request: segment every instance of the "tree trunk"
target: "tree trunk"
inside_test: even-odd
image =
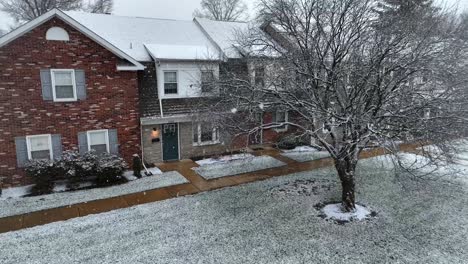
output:
[[[341,183],[342,187],[342,203],[343,209],[347,212],[353,212],[355,209],[355,182],[354,175],[357,162],[350,159],[346,159],[342,160],[335,160],[335,166],[337,170]]]

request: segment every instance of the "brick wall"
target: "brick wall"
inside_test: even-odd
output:
[[[72,149],[77,148],[77,132],[99,129],[117,129],[120,146],[120,152],[126,160],[130,162],[132,154],[140,152],[138,98],[138,80],[136,72],[117,71],[116,68],[119,58],[79,32],[58,19],[52,19],[0,49],[0,177],[7,177],[4,181],[4,187],[19,185],[29,183],[21,169],[16,168],[17,163],[14,138],[20,136],[43,134],[61,134],[64,149]],[[40,76],[40,70],[49,68],[70,69],[81,69],[86,71],[87,100],[69,103],[57,103],[42,100]],[[70,36],[70,42],[50,41],[45,40],[46,31],[53,26],[63,27]]]

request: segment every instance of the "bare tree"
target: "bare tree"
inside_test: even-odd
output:
[[[429,12],[412,14],[412,18],[394,25],[388,24],[383,27],[375,8],[378,1],[368,0],[261,0],[261,11],[268,20],[270,37],[265,37],[264,33],[251,32],[242,38],[239,47],[252,65],[264,65],[265,80],[247,74],[228,71],[220,79],[219,101],[211,104],[212,113],[218,113],[220,122],[239,133],[254,133],[262,129],[276,128],[288,125],[299,132],[297,136],[306,136],[311,138],[315,145],[328,151],[333,159],[342,187],[342,203],[344,211],[353,211],[355,207],[355,172],[362,150],[372,145],[389,146],[398,141],[431,142],[441,146],[450,141],[461,136],[466,97],[460,96],[467,83],[464,65],[466,53],[456,51],[466,50],[466,42],[455,41],[459,27],[455,19],[439,10],[433,9]],[[288,111],[292,117],[286,122],[258,125],[253,115],[263,110],[274,111]]]
[[[97,13],[107,13],[112,10],[113,0],[103,0],[89,1],[85,4],[83,0],[0,0],[0,9],[14,18],[17,23],[23,23],[34,19],[34,18],[38,17],[54,8],[58,8],[65,11],[74,10],[84,10]]]
[[[246,4],[241,0],[202,0],[201,5],[201,10],[197,10],[193,13],[195,17],[202,17],[220,21],[235,21],[245,19],[248,17],[247,13],[248,9]]]
[[[87,5],[84,9],[86,11],[92,13],[109,13],[112,11],[113,7],[113,0],[97,0],[93,1],[89,1]]]

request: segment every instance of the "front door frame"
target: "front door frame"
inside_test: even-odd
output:
[[[180,127],[179,123],[163,123],[165,124],[161,124],[161,131],[162,141],[163,141],[161,145],[161,154],[163,162],[170,161],[175,161],[180,160],[180,154],[181,156],[180,149]],[[177,138],[178,152],[178,156],[177,160],[165,160],[164,157],[164,125],[168,125],[169,124],[176,124],[177,132]]]

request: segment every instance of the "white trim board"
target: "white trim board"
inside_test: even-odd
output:
[[[48,21],[54,17],[58,17],[65,22],[91,39],[113,53],[120,58],[130,62],[135,66],[127,66],[124,68],[117,67],[118,70],[124,70],[133,71],[144,70],[145,66],[126,53],[121,50],[103,38],[95,33],[72,18],[60,10],[58,9],[52,9],[52,10],[25,24],[0,38],[0,48],[20,37],[37,27]]]

